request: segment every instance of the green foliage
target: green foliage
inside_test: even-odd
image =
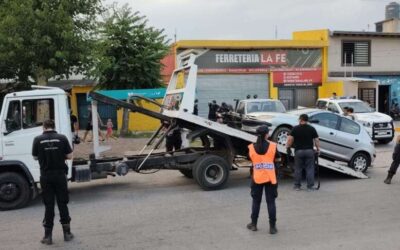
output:
[[[8,78],[15,79],[20,82],[26,82],[31,79],[40,84],[46,84],[48,79],[55,76],[64,77],[72,73],[82,72],[88,63],[90,52],[93,44],[92,33],[95,27],[96,15],[102,11],[101,0],[0,0],[0,78]]]
[[[99,24],[97,36],[99,40],[96,46],[94,57],[94,63],[89,74],[99,80],[99,87],[106,89],[148,88],[154,88],[162,85],[162,81],[160,73],[162,67],[161,60],[168,53],[169,49],[168,42],[163,34],[163,30],[156,29],[147,25],[147,21],[145,16],[140,16],[138,12],[134,12],[126,5],[119,9],[115,4],[104,16],[103,21]]]

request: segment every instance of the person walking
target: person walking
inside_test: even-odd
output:
[[[107,128],[106,133],[106,138],[108,142],[109,138],[114,138],[112,139],[117,140],[115,136],[113,134],[113,129],[114,125],[113,124],[112,119],[108,119],[106,125]]]
[[[400,164],[400,136],[397,136],[396,141],[396,145],[393,152],[392,157],[392,162],[386,178],[384,181],[385,184],[391,184],[391,181],[394,175],[395,175]]]
[[[69,242],[74,237],[70,229],[70,223],[71,219],[69,213],[68,207],[69,197],[67,183],[67,175],[68,169],[65,160],[72,159],[72,150],[67,138],[63,135],[59,134],[55,131],[55,124],[53,120],[46,120],[43,124],[43,134],[34,138],[32,152],[34,159],[39,161],[40,169],[40,183],[42,191],[43,202],[45,206],[45,215],[43,220],[43,224],[45,233],[41,243],[49,245],[52,244],[52,232],[55,213],[54,214],[55,201],[57,201],[57,205],[60,213],[60,222],[62,225],[64,240]]]
[[[257,225],[262,197],[264,188],[268,210],[270,227],[269,232],[271,234],[276,234],[278,231],[276,227],[276,207],[275,200],[278,196],[277,185],[277,176],[276,169],[279,168],[279,155],[276,144],[267,140],[269,130],[267,126],[260,126],[257,130],[257,142],[248,146],[249,152],[249,157],[252,161],[251,176],[252,174],[251,188],[252,206],[251,221],[247,226],[248,229],[252,231],[257,231]]]
[[[301,190],[302,169],[305,169],[306,173],[307,186],[307,190],[310,191],[316,190],[314,186],[315,158],[314,145],[318,155],[320,151],[320,145],[318,136],[317,132],[314,127],[308,124],[309,118],[307,114],[301,114],[299,118],[299,125],[295,126],[290,133],[286,146],[289,150],[293,145],[295,149],[295,164],[294,189],[297,191]]]

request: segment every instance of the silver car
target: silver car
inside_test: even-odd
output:
[[[331,112],[312,109],[306,109],[304,110],[297,110],[278,116],[266,121],[272,124],[271,129],[271,139],[280,144],[285,145],[289,134],[292,128],[298,124],[298,118],[300,114],[307,114],[310,120],[310,124],[316,129],[319,136],[321,149],[321,157],[333,160],[347,162],[349,166],[353,168],[357,171],[365,172],[376,157],[376,153],[373,141],[363,126],[358,123],[347,118]]]

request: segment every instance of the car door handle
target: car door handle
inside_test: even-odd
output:
[[[359,140],[357,139],[354,140],[357,142],[359,142]]]
[[[14,146],[14,141],[5,141],[5,146]]]
[[[330,132],[330,135],[334,135],[334,133],[332,132]]]

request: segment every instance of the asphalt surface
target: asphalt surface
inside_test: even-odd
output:
[[[385,146],[377,146],[378,156],[373,168],[368,171],[369,179],[360,180],[344,176],[327,170],[322,173],[320,190],[314,192],[298,191],[292,190],[292,180],[288,178],[281,181],[277,201],[278,219],[277,226],[279,231],[277,235],[269,236],[266,204],[262,205],[259,222],[259,231],[253,233],[245,228],[249,221],[251,201],[247,168],[232,172],[228,185],[224,190],[203,192],[193,180],[185,178],[178,171],[163,171],[150,175],[143,175],[132,173],[124,177],[109,178],[88,183],[71,183],[70,188],[71,197],[70,208],[72,219],[72,230],[76,237],[72,242],[63,242],[57,212],[53,238],[54,246],[42,246],[39,242],[43,233],[41,222],[44,210],[40,199],[36,199],[27,208],[0,213],[0,249],[198,249],[366,249],[400,249],[400,176],[395,176],[392,186],[383,183],[391,157],[393,143]]]

